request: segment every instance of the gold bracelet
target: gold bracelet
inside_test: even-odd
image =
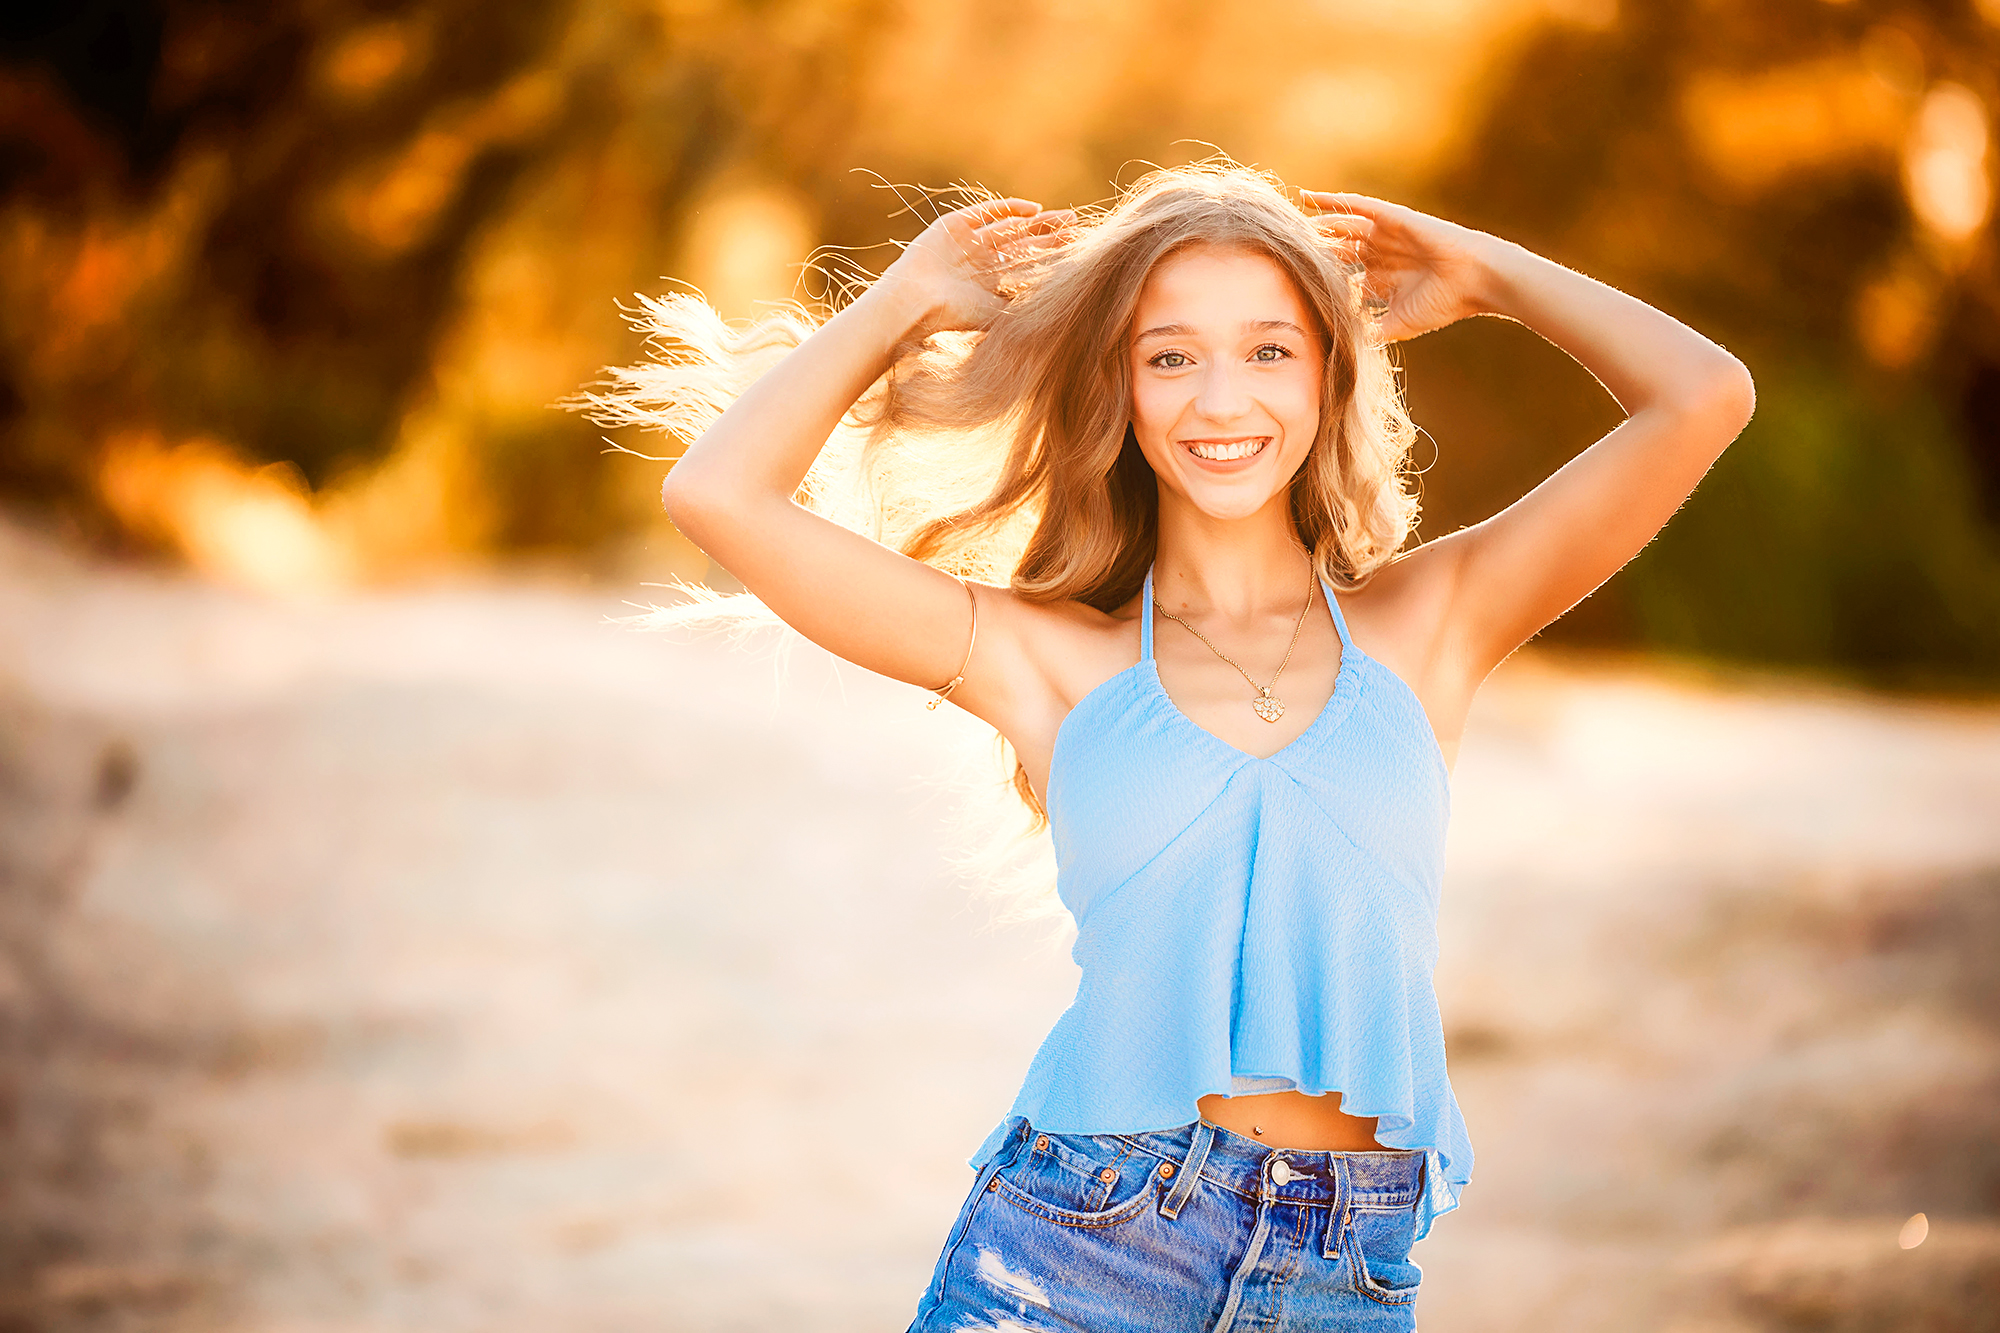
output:
[[[964,679],[964,672],[970,660],[977,635],[977,604],[976,597],[966,580],[954,574],[964,588],[971,604],[972,625],[966,653],[957,674],[945,685],[933,691],[936,697],[926,703],[927,710],[935,710]]]

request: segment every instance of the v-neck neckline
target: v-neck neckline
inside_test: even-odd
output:
[[[1342,648],[1334,688],[1312,720],[1298,735],[1270,755],[1257,755],[1226,740],[1199,724],[1174,700],[1161,679],[1154,649],[1153,620],[1155,615],[1153,570],[1150,565],[1143,584],[1142,637],[1140,667],[1145,669],[1161,702],[1188,728],[1246,762],[1272,763],[1281,760],[1337,718],[1337,711],[1346,712],[1360,687],[1357,658],[1366,658],[1354,644],[1335,593],[1324,578],[1315,574]]]

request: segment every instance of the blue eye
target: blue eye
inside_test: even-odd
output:
[[[1178,369],[1191,363],[1188,357],[1177,351],[1166,351],[1158,354],[1149,360],[1147,364],[1154,367],[1164,369]]]

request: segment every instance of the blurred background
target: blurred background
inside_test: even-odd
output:
[[[0,1193],[0,1328],[902,1327],[969,1175],[962,1168],[1074,983],[1058,937],[994,928],[957,860],[998,779],[989,735],[805,650],[777,659],[610,629],[657,581],[715,573],[658,513],[660,471],[551,405],[640,350],[619,300],[691,282],[731,317],[827,295],[815,248],[878,270],[922,224],[885,185],[982,186],[1056,205],[1101,201],[1147,168],[1225,152],[1301,186],[1381,193],[1512,238],[1656,303],[1738,352],[1758,376],[1759,416],[1658,541],[1494,678],[1460,762],[1440,985],[1482,1175],[1426,1248],[1429,1329],[2000,1329],[2000,287],[1994,219],[2000,4],[1991,0],[1405,0],[1402,4],[823,0],[77,1],[0,18]],[[1477,320],[1404,348],[1429,537],[1502,508],[1617,420],[1592,379],[1521,327]]]

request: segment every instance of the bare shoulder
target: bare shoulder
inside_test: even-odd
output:
[[[1435,670],[1448,642],[1448,622],[1458,577],[1460,545],[1452,535],[1407,550],[1376,571],[1360,590],[1340,596],[1357,643],[1363,651],[1404,674],[1426,674]]]
[[[1136,596],[1110,613],[1076,601],[1038,603],[1015,597],[1014,610],[1023,649],[1057,706],[1066,711],[1103,681],[1136,663],[1140,651],[1139,600]]]
[[[982,605],[992,605],[997,632],[986,663],[974,662],[966,683],[972,684],[982,666],[1004,679],[984,681],[976,699],[989,705],[971,709],[998,729],[1014,747],[1040,789],[1057,732],[1071,707],[1103,682],[1136,664],[1139,654],[1139,597],[1109,613],[1076,601],[1034,602],[1004,588],[982,588]]]
[[[1448,761],[1454,758],[1474,691],[1480,685],[1458,650],[1452,622],[1465,549],[1461,531],[1410,549],[1379,569],[1360,590],[1340,597],[1357,648],[1401,677],[1423,705]]]

